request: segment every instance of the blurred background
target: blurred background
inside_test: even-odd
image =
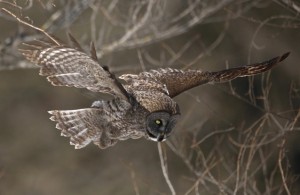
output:
[[[94,94],[77,89],[51,86],[46,80],[38,75],[38,69],[23,58],[16,50],[21,43],[45,37],[41,33],[19,22],[1,8],[0,15],[0,194],[184,194],[299,194],[300,154],[300,112],[299,108],[300,100],[300,54],[300,2],[295,0],[242,0],[130,0],[126,1],[114,0],[58,0],[16,1],[0,1],[0,7],[10,11],[23,21],[41,28],[68,43],[66,33],[71,32],[88,51],[90,41],[94,40],[101,63],[107,65],[118,76],[127,73],[138,73],[142,71],[164,67],[184,69],[198,69],[214,71],[263,61],[290,51],[291,55],[283,62],[267,73],[249,78],[239,78],[229,83],[201,86],[188,91],[175,98],[181,108],[182,117],[169,140],[162,144],[162,152],[159,156],[157,143],[143,139],[123,141],[108,149],[102,151],[92,144],[80,150],[75,150],[69,143],[69,139],[61,136],[54,123],[49,120],[48,110],[59,109],[78,109],[90,106],[93,101],[103,98],[102,94]]]

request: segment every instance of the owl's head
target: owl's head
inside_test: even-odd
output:
[[[150,140],[160,142],[165,140],[170,134],[172,130],[175,126],[180,114],[171,115],[170,113],[163,111],[157,111],[149,114],[146,119],[146,131]]]

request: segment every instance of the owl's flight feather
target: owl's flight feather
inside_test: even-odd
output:
[[[47,80],[54,86],[64,86],[81,88],[85,88],[91,91],[96,92],[108,93],[108,94],[124,99],[128,100],[128,96],[120,87],[117,82],[107,70],[100,66],[100,64],[85,53],[77,49],[66,47],[62,45],[54,45],[46,42],[38,41],[30,45],[28,43],[26,49],[20,49],[20,52],[31,62],[40,66],[40,75],[47,76]]]
[[[263,62],[253,64],[225,70],[213,72],[197,70],[181,70],[168,68],[164,69],[163,68],[156,70],[151,70],[148,72],[143,72],[137,75],[129,74],[122,75],[120,78],[125,80],[130,84],[143,80],[147,83],[147,80],[153,80],[166,86],[168,92],[170,97],[174,97],[187,90],[200,85],[207,83],[215,83],[226,82],[234,79],[240,77],[250,76],[262,73],[270,69],[275,65],[282,61],[288,57],[289,53],[286,53],[281,56],[279,56]]]
[[[206,83],[223,82],[229,81],[238,77],[249,76],[261,73],[270,69],[275,65],[285,59],[290,53],[263,62],[249,65],[215,72],[202,71],[198,70],[180,70],[168,68],[164,69],[152,70],[148,72],[143,72],[137,75],[131,74],[126,74],[119,77],[127,82],[123,86],[109,70],[98,63],[94,46],[91,47],[91,57],[84,53],[80,46],[74,38],[70,36],[76,48],[72,48],[61,45],[54,45],[50,43],[39,41],[20,51],[28,60],[40,66],[40,75],[45,76],[55,86],[65,86],[89,89],[94,92],[108,93],[115,97],[110,101],[97,101],[89,108],[74,110],[60,110],[48,111],[52,115],[50,119],[57,123],[56,128],[58,128],[63,136],[70,137],[70,143],[78,149],[84,147],[91,142],[103,149],[113,145],[119,140],[124,140],[131,138],[149,137],[148,130],[145,126],[147,115],[154,114],[158,111],[163,113],[167,116],[168,120],[180,114],[177,103],[172,98],[189,89]],[[151,135],[154,140],[160,140],[152,133],[157,133],[153,130]],[[155,124],[150,123],[154,128]],[[159,133],[159,138],[163,135]]]
[[[49,111],[52,116],[49,118],[53,121],[57,122],[56,128],[61,130],[61,135],[66,137],[70,137],[70,144],[75,146],[76,150],[84,147],[92,141],[97,142],[104,130],[95,125],[96,118],[95,117],[99,116],[104,113],[100,109],[90,108],[86,108],[86,109],[58,111],[59,110]],[[106,146],[101,146],[102,148]]]

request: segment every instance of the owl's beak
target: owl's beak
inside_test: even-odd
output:
[[[161,131],[160,132],[157,137],[157,140],[155,141],[160,142],[167,140],[165,139],[171,134],[169,134],[175,125],[176,124],[176,120],[172,120],[171,122],[168,122],[165,129]],[[176,119],[175,117],[178,117],[179,115],[178,116],[176,115],[173,117]]]
[[[161,132],[157,138],[157,142],[161,142],[165,140],[165,132]]]
[[[148,138],[153,141],[157,142],[161,142],[165,140],[166,139],[165,132],[162,132],[160,133],[156,136],[155,136],[149,132],[148,131],[148,136],[149,134]]]

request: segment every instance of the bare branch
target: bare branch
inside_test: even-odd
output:
[[[287,185],[286,180],[285,173],[282,166],[282,161],[284,157],[284,152],[283,148],[284,148],[285,141],[283,138],[282,142],[281,142],[279,147],[280,147],[279,155],[278,159],[278,163],[280,171],[281,176],[285,190],[288,195],[291,195],[291,193]]]
[[[60,43],[51,36],[45,31],[42,29],[30,24],[29,23],[24,21],[25,20],[22,20],[14,14],[6,9],[4,8],[2,8],[2,12],[3,11],[15,18],[16,20],[22,24],[38,31],[42,33],[46,36],[57,45],[60,45]]]
[[[162,148],[162,144],[160,142],[156,145],[158,146],[158,150],[161,166],[163,174],[163,175],[170,190],[172,195],[176,195],[175,189],[174,188],[170,180],[168,175],[168,171],[166,165],[166,160],[163,154]]]

